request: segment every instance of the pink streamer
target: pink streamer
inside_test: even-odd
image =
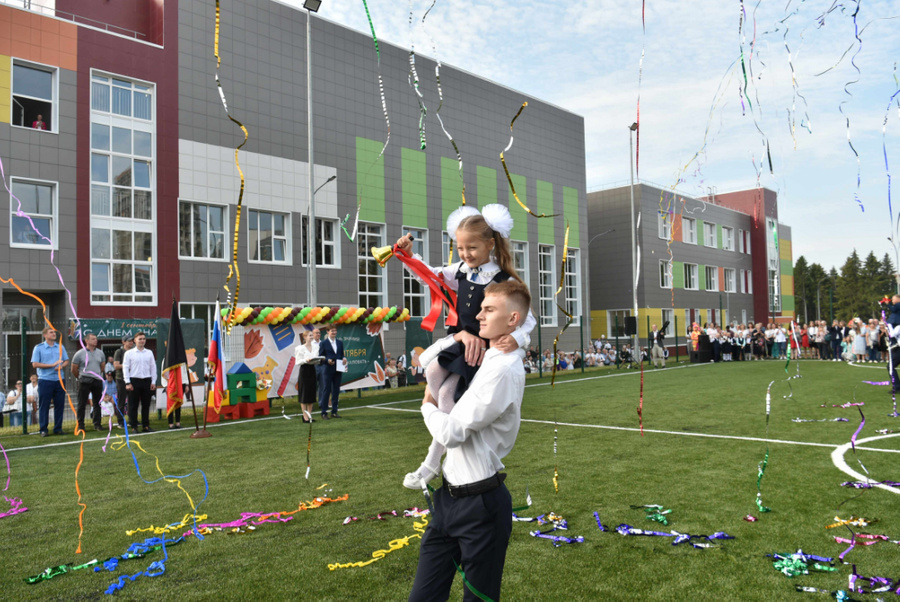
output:
[[[8,490],[11,478],[11,472],[9,460],[5,449],[0,443],[0,450],[3,454],[6,462],[7,472],[8,473],[6,485],[3,491],[7,491]]]
[[[4,518],[25,512],[29,509],[24,507],[21,498],[9,498],[4,495],[4,499],[9,503],[10,503],[11,509],[6,512],[0,513],[0,519]]]

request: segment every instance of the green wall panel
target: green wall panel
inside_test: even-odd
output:
[[[553,196],[553,184],[548,182],[536,180],[536,208],[535,213],[549,215],[554,213]],[[556,218],[540,218],[537,220],[538,228],[538,239],[541,244],[555,244],[555,224]]]
[[[463,181],[460,177],[459,170],[459,161],[445,157],[441,157],[440,169],[441,181],[442,230],[446,227],[446,220],[450,213],[462,205],[462,197]],[[470,202],[467,197],[467,204]]]
[[[481,166],[477,166],[476,173],[477,199],[470,197],[467,200],[468,203],[483,208],[485,205],[498,203],[498,191],[497,170]]]
[[[356,167],[357,197],[361,205],[359,218],[365,221],[385,223],[385,188],[384,157],[379,155],[383,147],[383,142],[357,137],[356,142]]]
[[[427,195],[426,156],[425,152],[405,148],[401,148],[401,161],[403,225],[419,228],[427,228]]]
[[[672,264],[672,272],[673,288],[678,289],[684,289],[684,266],[683,262],[673,261]]]

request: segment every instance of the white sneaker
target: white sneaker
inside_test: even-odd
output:
[[[403,486],[409,489],[418,490],[423,489],[425,483],[426,484],[432,480],[437,476],[437,472],[425,467],[421,467],[414,472],[409,473],[404,477]]]

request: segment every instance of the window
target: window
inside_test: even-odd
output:
[[[155,158],[155,124],[153,118],[153,85],[93,72],[91,78],[90,168],[91,246],[91,302],[98,304],[117,303],[154,304],[156,295],[156,276],[153,259],[156,255],[155,193],[156,189]],[[193,237],[194,224],[190,222],[190,253],[194,252],[196,243],[203,250],[202,236]],[[210,237],[207,229],[206,252],[210,251]]]
[[[734,251],[734,229],[730,227],[722,227],[722,245],[724,250],[729,251]]]
[[[211,340],[213,325],[215,321],[215,304],[201,304],[179,303],[179,314],[181,318],[188,319],[200,319],[204,321],[205,331],[207,334],[207,340]],[[198,359],[204,359],[208,353],[204,352],[203,357]],[[197,350],[198,355],[201,350]]]
[[[580,325],[581,321],[581,297],[579,249],[568,249],[567,258],[565,265],[565,278],[564,282],[566,299],[566,309],[573,317],[572,325]]]
[[[424,317],[428,310],[426,299],[426,287],[414,277],[409,270],[403,269],[403,276],[404,306],[409,309],[411,317]],[[427,230],[404,228],[403,234],[412,234],[413,239],[411,252],[420,256],[427,262],[428,253],[427,236]]]
[[[692,310],[688,309],[684,309],[685,316],[685,320],[684,324],[685,324],[684,330],[689,338],[692,329]]]
[[[671,235],[671,222],[669,213],[665,212],[658,212],[658,235],[660,239],[670,240]]]
[[[672,289],[672,266],[670,261],[660,260],[659,265],[660,287],[664,289]]]
[[[248,249],[250,261],[281,263],[290,263],[289,239],[288,234],[290,230],[290,219],[288,215],[250,209],[248,213]]]
[[[386,301],[386,274],[371,254],[370,248],[384,246],[385,242],[384,228],[382,225],[360,222],[358,231],[357,244],[358,279],[359,285],[359,305],[364,308],[373,307],[382,307]]]
[[[745,231],[739,228],[738,233],[738,253],[745,253],[745,240],[744,242]]]
[[[58,131],[56,123],[57,69],[14,60],[12,67],[12,125],[41,130]]]
[[[766,233],[767,253],[767,257],[769,269],[777,271],[779,266],[779,254],[777,242],[777,225],[775,221],[771,219],[766,219],[767,228]]]
[[[693,218],[687,218],[683,217],[682,220],[683,237],[683,242],[696,245],[697,243],[697,229],[696,220]]]
[[[781,302],[780,295],[778,295],[777,284],[777,280],[778,274],[776,270],[768,270],[768,277],[769,301],[769,308],[770,312],[777,312],[781,311]]]
[[[539,283],[540,313],[541,326],[557,326],[557,321],[556,312],[553,300],[554,287],[555,281],[555,248],[551,245],[539,245]]]
[[[749,294],[753,294],[753,283],[752,270],[746,270],[746,284],[747,288],[746,292]]]
[[[47,248],[58,248],[56,242],[57,227],[56,210],[56,184],[48,182],[11,178],[11,190],[15,198],[10,197],[10,245],[14,247]]]
[[[740,292],[746,294],[752,294],[753,290],[752,283],[752,271],[748,270],[741,270],[739,278],[740,280]]]
[[[715,323],[714,316],[714,310],[710,309],[706,309],[708,310],[705,310],[706,314],[706,318],[705,322],[706,324],[711,325]]]
[[[709,247],[715,248],[717,246],[716,233],[716,225],[711,223],[703,222],[704,238],[704,246]]]
[[[719,291],[718,274],[718,268],[714,266],[705,266],[706,291]]]
[[[661,318],[662,322],[659,326],[661,330],[667,322],[669,323],[666,332],[666,336],[671,336],[674,331],[675,326],[674,321],[674,309],[661,309]]]
[[[698,266],[695,264],[684,263],[684,288],[688,290],[698,290]]]
[[[744,252],[747,254],[751,254],[751,241],[750,232],[745,230],[744,235],[745,241],[744,248]]]
[[[180,233],[179,238],[179,256],[183,258],[212,259],[225,259],[225,225],[228,221],[227,207],[182,201],[179,206]]]
[[[736,284],[735,269],[731,268],[724,268],[723,272],[724,280],[724,291],[727,293],[736,293]]]
[[[511,241],[511,250],[514,266],[518,274],[522,279],[526,285],[530,285],[530,274],[528,252],[528,242]]]
[[[317,267],[340,267],[340,256],[337,245],[340,229],[338,221],[330,219],[316,218],[316,239],[315,243],[316,263]],[[308,216],[301,217],[302,265],[308,265]]]
[[[442,265],[449,265],[450,261],[451,247],[451,240],[448,233],[444,230],[442,234],[441,259]]]
[[[613,339],[616,337],[624,338],[626,329],[625,326],[626,318],[630,316],[631,310],[609,310],[607,314],[608,323],[607,328],[607,333],[608,339]]]

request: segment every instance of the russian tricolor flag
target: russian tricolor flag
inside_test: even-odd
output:
[[[225,361],[224,354],[224,342],[222,338],[222,328],[220,306],[217,299],[215,314],[215,322],[207,360],[210,370],[210,375],[214,379],[213,386],[213,406],[216,413],[220,413],[221,408],[224,397],[225,381],[225,376],[224,365]]]

